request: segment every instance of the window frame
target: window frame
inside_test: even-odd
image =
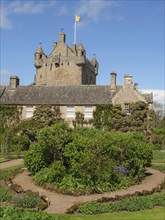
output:
[[[84,118],[88,118],[89,119],[93,118],[93,106],[85,106],[84,109]]]
[[[25,117],[28,118],[29,118],[33,117],[34,109],[34,107],[32,106],[26,106],[26,113]]]
[[[66,117],[69,118],[74,118],[75,116],[75,107],[73,106],[67,106],[66,113]]]

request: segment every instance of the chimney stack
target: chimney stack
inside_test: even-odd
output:
[[[19,83],[20,79],[17,77],[19,76],[11,76],[10,79],[10,86],[12,89],[16,89],[17,87],[18,85],[19,87]]]
[[[125,74],[124,77],[124,85],[131,86],[132,86],[132,75],[128,74]]]
[[[114,72],[111,72],[111,89],[115,89],[116,87],[116,74],[117,76],[116,72],[112,71]]]
[[[138,83],[135,83],[134,86],[134,91],[135,89],[138,93]]]

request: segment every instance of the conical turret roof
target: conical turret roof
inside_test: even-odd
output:
[[[81,50],[85,50],[83,44],[80,42],[78,45],[77,49]]]
[[[41,46],[39,46],[36,51],[35,53],[43,54],[44,52]]]

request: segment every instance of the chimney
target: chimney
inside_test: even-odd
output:
[[[116,87],[116,75],[118,75],[114,72],[111,72],[111,89],[115,89]]]
[[[128,74],[125,74],[124,77],[124,85],[127,85],[132,86],[132,75]]]
[[[16,76],[11,76],[10,79],[10,86],[12,89],[16,89],[17,87],[18,85],[19,87],[19,83],[20,79]]]
[[[135,89],[138,93],[138,83],[135,83],[134,86],[134,91]]]
[[[59,43],[65,43],[65,34],[62,32],[60,32],[59,37]]]

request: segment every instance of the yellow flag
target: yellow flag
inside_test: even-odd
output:
[[[80,22],[80,17],[81,16],[77,15],[75,17],[76,22]]]

